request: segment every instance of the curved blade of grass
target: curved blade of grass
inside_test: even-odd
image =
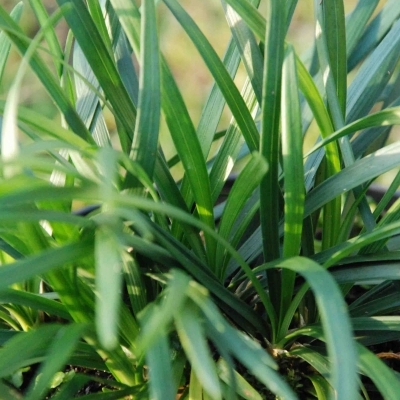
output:
[[[357,346],[360,370],[370,378],[376,386],[384,398],[389,399],[394,399],[397,397],[400,390],[400,381],[391,369],[381,360],[369,350],[365,347],[359,344]]]
[[[197,377],[201,383],[205,391],[209,394],[212,399],[222,399],[221,390],[215,364],[212,359],[210,352],[205,339],[205,334],[203,325],[198,317],[198,309],[193,304],[188,302],[185,308],[180,312],[175,314],[175,324],[182,345],[194,371]]]
[[[0,35],[0,82],[2,82],[4,72],[6,63],[7,62],[11,46],[11,42],[8,38],[5,32],[1,32]],[[22,14],[23,8],[23,3],[19,2],[13,9],[10,14],[10,17],[17,23],[20,19]]]
[[[54,124],[52,120],[45,117],[30,109],[20,106],[18,106],[17,120],[32,127],[42,133],[66,142],[78,148],[83,149],[94,142],[91,136],[85,137],[84,139],[79,135],[56,124]],[[3,99],[0,103],[0,112],[3,113],[5,108],[5,102]]]
[[[234,10],[240,15],[249,27],[262,42],[265,40],[266,22],[264,18],[258,11],[254,6],[257,2],[253,1],[229,0],[224,0],[227,4],[231,5]]]
[[[332,113],[334,112],[331,101],[331,97],[337,96],[342,118],[346,115],[347,76],[346,43],[346,31],[344,9],[344,5],[343,0],[329,0],[318,3],[314,2],[317,9],[318,20],[321,30],[320,34],[323,38],[326,44],[327,56],[327,60],[321,60],[321,55],[319,51],[319,59],[324,76],[326,80],[327,68],[329,68],[335,85],[335,90],[336,96],[330,92],[333,88],[328,84],[326,88],[327,99]],[[319,39],[317,31],[317,49]]]
[[[182,97],[170,72],[164,61],[162,71],[164,77],[162,94],[163,108],[169,129],[173,138],[175,146],[185,169],[185,173],[189,180],[199,216],[202,221],[212,228],[215,226],[213,214],[213,205],[211,197],[211,192],[209,180],[205,162],[198,139],[191,120],[184,105]],[[210,268],[215,269],[215,241],[206,234],[205,236]],[[178,107],[176,103],[181,103],[183,107]],[[174,103],[169,102],[172,97],[174,99]],[[183,109],[186,112],[182,113]]]
[[[266,356],[266,352],[253,341],[250,341],[249,338],[238,331],[227,325],[221,336],[221,340],[223,340],[230,345],[230,350],[233,356],[241,362],[247,369],[254,376],[270,390],[278,396],[287,399],[297,399],[297,397],[288,385],[270,364],[271,364],[271,360]]]
[[[305,194],[303,180],[303,161],[302,148],[303,142],[300,109],[300,104],[297,81],[296,70],[296,63],[293,49],[289,44],[286,49],[282,72],[282,151],[283,167],[285,179],[285,217],[284,232],[283,257],[291,257],[299,254],[301,237]],[[291,100],[290,105],[286,100],[290,98]]]
[[[396,155],[400,152],[400,147],[399,143],[395,143],[385,147],[365,157],[351,165],[334,176],[325,181],[313,190],[306,199],[305,210],[305,216],[309,215],[324,204],[337,196],[350,190],[398,166],[400,161]]]
[[[91,139],[90,134],[76,112],[74,108],[63,91],[60,87],[58,82],[53,76],[43,60],[39,57],[38,53],[35,52],[30,59],[30,65],[56,104],[63,114],[68,124],[75,133],[84,139],[90,141]],[[0,25],[3,30],[9,37],[18,50],[23,55],[27,51],[30,41],[22,32],[18,26],[1,7],[0,9]]]
[[[388,0],[382,9],[369,24],[361,38],[357,44],[357,46],[350,55],[348,62],[348,68],[351,70],[374,49],[397,19],[400,14],[400,6],[397,0]],[[368,2],[360,1],[364,5],[376,2],[373,0]]]
[[[315,84],[310,75],[301,61],[297,58],[297,72],[299,76],[299,85],[312,111],[321,132],[321,136],[325,138],[333,132],[333,126],[328,112],[321,96]],[[341,214],[341,200],[339,196],[325,205],[324,208],[323,231],[323,247],[327,247],[331,244],[335,243],[339,230]],[[326,177],[332,176],[339,172],[341,168],[341,162],[338,149],[336,143],[330,143],[330,146],[325,148],[326,160]]]
[[[57,316],[64,319],[70,319],[70,316],[65,307],[65,306],[56,301],[37,294],[31,293],[22,290],[8,289],[6,290],[0,291],[0,303],[10,303],[27,307],[45,312],[53,316]]]
[[[141,47],[140,60],[141,70],[139,88],[138,119],[136,124],[131,157],[135,160],[140,163],[149,177],[153,177],[154,166],[157,152],[161,105],[160,78],[160,68],[156,18],[154,0],[145,0],[142,6],[142,16]]]
[[[310,347],[302,346],[296,346],[290,350],[289,354],[295,356],[300,357],[314,368],[320,374],[320,378],[330,385],[329,387],[330,389],[328,393],[332,396],[334,394],[332,386],[332,379],[329,373],[329,360],[324,356],[314,349]],[[307,375],[308,378],[311,379],[311,375]],[[335,398],[333,397],[327,397],[330,398]]]
[[[268,170],[268,165],[261,155],[257,153],[253,153],[251,158],[237,178],[229,194],[221,219],[219,227],[219,234],[225,239],[229,240],[234,222],[237,218],[238,214],[260,182],[262,178]],[[217,245],[217,256],[216,261],[218,266],[221,263],[225,250],[221,245]],[[225,272],[221,271],[221,277],[225,276]]]
[[[232,169],[242,147],[244,141],[240,131],[235,121],[232,120],[227,130],[220,148],[213,163],[210,174],[210,181],[212,197],[213,202],[217,201],[219,195]],[[256,104],[256,98],[249,80],[246,81],[241,93],[248,107],[252,112],[254,117],[258,110]]]
[[[130,151],[133,137],[133,128],[136,117],[136,109],[122,81],[114,62],[111,58],[106,46],[103,41],[99,32],[85,5],[82,0],[58,0],[59,5],[67,4],[71,5],[65,13],[65,17],[90,65],[100,84],[111,104],[117,117],[122,124],[126,132],[121,132],[120,139],[121,145],[124,151],[128,153]]]
[[[229,325],[221,315],[216,307],[205,294],[203,290],[196,283],[192,283],[189,295],[192,299],[202,311],[207,319],[207,332],[212,332],[211,338],[217,338],[219,346],[223,346],[226,351],[240,361],[257,379],[268,387],[272,392],[281,397],[290,399],[296,398],[291,390],[288,386],[275,371],[278,367],[273,359],[260,345]]]
[[[284,175],[284,182],[285,188],[284,199],[285,203],[284,210],[284,224],[283,257],[290,257],[299,255],[301,244],[305,194],[304,181],[303,156],[302,152],[303,142],[299,95],[298,88],[296,68],[296,60],[293,48],[288,44],[285,53],[282,71],[282,105],[281,103],[282,123],[281,132],[282,138],[282,156]],[[282,272],[280,314],[280,320],[283,316],[283,313],[287,310],[292,298],[296,274],[294,271],[284,270]],[[290,104],[286,99],[291,99]]]
[[[120,299],[120,293],[122,281],[121,265],[122,263],[120,252],[119,244],[115,236],[115,230],[105,227],[100,227],[96,230],[95,243],[96,281],[96,289],[97,293],[96,306],[96,326],[100,341],[106,349],[113,349],[118,343],[117,333]]]
[[[24,332],[16,335],[6,342],[4,346],[0,350],[0,377],[5,377],[10,375],[20,368],[42,361],[44,355],[52,338],[54,338],[60,329],[60,325],[50,324],[46,324],[26,333]]]
[[[358,54],[361,46],[359,42],[360,38],[364,32],[366,26],[369,20],[377,6],[380,0],[371,0],[369,1],[359,0],[357,4],[351,13],[347,16],[346,21],[346,52],[349,57],[355,48]]]
[[[173,382],[172,369],[170,358],[170,350],[168,342],[168,337],[166,333],[159,330],[156,340],[146,352],[146,359],[149,369],[150,394],[152,399],[159,400],[174,400],[176,396],[175,390]]]
[[[197,129],[197,136],[199,140],[202,152],[205,159],[207,159],[214,137],[215,131],[216,131],[226,102],[217,84],[214,82],[213,86],[202,112]],[[223,62],[226,67],[229,74],[233,77],[236,73],[240,61],[240,57],[235,44],[233,40],[231,40],[223,59]],[[180,186],[181,196],[185,199],[187,204],[192,204],[193,200],[188,179],[185,175]],[[176,237],[179,237],[179,230],[174,222],[172,226],[172,231]],[[212,203],[216,201],[217,196],[213,192],[212,187]],[[210,175],[210,180],[213,178]]]
[[[98,152],[98,162],[103,181],[99,189],[101,192],[101,198],[103,205],[104,214],[99,214],[98,225],[95,235],[95,281],[97,297],[96,298],[96,328],[99,339],[102,344],[106,349],[110,350],[116,347],[118,342],[118,328],[119,310],[121,303],[121,298],[120,294],[122,283],[122,261],[121,254],[123,250],[120,245],[118,238],[118,232],[122,229],[121,222],[117,217],[113,215],[113,206],[110,198],[115,190],[116,182],[118,178],[118,166],[116,158],[116,154],[105,148]]]
[[[162,105],[166,118],[167,123],[175,145],[188,177],[199,215],[201,220],[211,227],[214,227],[214,222],[208,177],[200,144],[193,125],[178,88],[168,67],[165,60],[161,59]],[[140,19],[140,14],[136,5],[132,2],[125,0],[111,0],[114,8],[126,33],[132,47],[138,52],[140,47],[139,41]],[[214,265],[213,259],[215,251],[215,245],[206,234],[206,243],[209,249],[208,253],[210,256],[210,266]]]
[[[233,397],[232,393],[228,392],[228,390],[232,390],[235,381],[236,387],[236,391],[238,395],[242,398],[246,400],[262,400],[261,396],[241,375],[235,371],[233,372],[234,378],[234,383],[231,377],[231,371],[229,370],[229,366],[225,360],[221,359],[217,363],[218,373],[220,378],[227,386],[226,392],[223,385],[224,394],[224,398],[232,398],[235,400],[237,400],[237,397]]]
[[[327,400],[330,398],[334,398],[334,394],[332,388],[328,383],[326,379],[319,375],[308,375],[308,377],[313,385],[316,393],[317,398],[320,400]]]
[[[305,155],[307,156],[322,147],[327,145],[340,138],[358,131],[373,127],[387,126],[392,125],[400,125],[400,107],[394,107],[392,108],[387,108],[359,119],[353,122],[348,124],[341,129],[332,133],[317,144]]]
[[[260,151],[269,164],[269,172],[262,180],[260,186],[260,215],[262,238],[263,254],[266,262],[280,257],[279,221],[281,217],[279,204],[281,197],[278,177],[280,165],[279,155],[280,135],[281,91],[282,67],[284,54],[285,16],[284,8],[279,0],[269,0],[268,5],[268,12],[269,18],[266,26],[263,83],[263,91],[261,117],[261,128]],[[281,290],[281,280],[278,271],[272,270],[267,272],[271,300],[276,310],[280,310]]]
[[[262,76],[261,72],[263,69],[263,64],[262,55],[252,32],[232,7],[228,5],[223,1],[222,3],[229,26],[245,67],[258,102],[261,106],[262,98]]]
[[[16,127],[16,117],[19,98],[23,78],[27,70],[28,64],[33,57],[46,31],[51,30],[52,26],[61,18],[62,14],[61,10],[58,10],[51,18],[47,19],[45,24],[30,44],[22,60],[7,96],[7,101],[5,106],[2,124],[1,147],[1,154],[3,159],[6,160],[12,159],[18,152],[19,147],[18,140],[18,135]],[[5,176],[10,176],[19,172],[17,167],[5,167],[3,172]]]
[[[109,23],[106,7],[106,2],[104,1],[94,2],[88,2],[87,5],[90,14],[94,23],[97,28],[100,35],[111,57],[113,57],[112,52],[112,45],[107,26]]]
[[[349,87],[347,103],[347,114],[346,121],[351,122],[363,116],[367,115],[386,86],[400,57],[400,22],[397,21],[383,39],[366,61],[362,65],[356,76]]]
[[[31,256],[28,258],[19,260],[13,263],[2,266],[0,270],[0,290],[6,289],[12,284],[24,281],[65,264],[74,262],[87,255],[91,247],[90,241],[86,240],[81,240],[78,242],[69,244],[59,248],[54,248],[46,250],[36,255]]]
[[[165,290],[163,298],[159,306],[151,305],[143,311],[142,315],[139,317],[142,322],[142,329],[138,341],[138,350],[145,353],[150,346],[155,342],[160,331],[162,332],[167,331],[171,323],[173,322],[174,314],[179,312],[184,307],[187,297],[190,279],[187,275],[178,270],[173,269],[170,276]]]
[[[281,262],[276,266],[279,268],[289,268],[304,276],[311,287],[314,293],[320,314],[328,349],[329,357],[332,363],[332,384],[336,393],[337,399],[346,399],[355,398],[358,391],[357,386],[356,355],[350,322],[340,290],[331,276],[325,269],[311,260],[299,257],[295,257]]]
[[[125,33],[122,28],[121,24],[118,17],[110,3],[106,3],[110,23],[113,41],[113,51],[117,67],[125,86],[134,104],[137,105],[138,101],[139,85],[137,73],[134,67],[132,57],[132,51],[130,47]]]
[[[379,263],[381,264],[370,266],[364,266],[352,268],[346,268],[342,270],[332,272],[333,276],[334,276],[338,283],[347,283],[360,282],[371,283],[381,280],[398,280],[400,275],[397,264],[389,264]]]
[[[63,55],[61,47],[54,29],[46,29],[45,34],[45,39],[49,47],[51,54],[53,55],[52,60],[54,62],[57,72],[58,76],[61,76],[62,68],[62,64],[57,61],[57,59],[62,59]],[[44,27],[48,21],[49,17],[45,7],[42,1],[38,0],[29,0],[30,5],[36,16],[41,26]]]
[[[376,241],[385,239],[385,238],[394,236],[399,234],[399,229],[400,223],[397,222],[375,229],[371,232],[357,236],[357,237],[350,239],[346,242],[338,245],[326,251],[320,253],[313,257],[319,262],[323,263],[326,268],[336,264],[340,260],[365,246]]]
[[[349,312],[352,317],[362,316],[366,317],[376,315],[383,315],[395,312],[399,309],[400,303],[400,297],[398,293],[391,293],[364,303],[360,305],[353,307],[349,307]]]
[[[226,103],[226,101],[218,85],[214,82],[208,98],[203,109],[197,129],[197,133],[204,157],[206,159],[209,153],[211,145],[221,117],[223,109]],[[239,66],[240,60],[240,56],[234,41],[232,39],[228,45],[227,49],[223,58],[223,63],[232,79],[235,75]]]
[[[56,373],[64,368],[70,357],[76,347],[78,341],[83,334],[86,327],[83,325],[74,324],[60,328],[51,342],[48,349],[46,359],[37,372],[36,379],[33,379],[25,394],[26,400],[34,400],[43,397],[49,389],[49,384]],[[53,356],[57,353],[57,357]]]
[[[250,150],[253,151],[258,150],[259,144],[259,135],[253,119],[232,79],[213,48],[189,15],[179,4],[176,0],[164,0],[164,2],[172,12],[191,39],[193,43],[196,47],[214,78],[220,89],[243,135]]]
[[[189,210],[183,197],[175,181],[170,173],[170,171],[163,157],[159,153],[155,163],[154,180],[161,197],[165,201],[174,206],[189,213]],[[197,230],[196,230],[191,227],[184,224],[180,224],[185,235],[188,240],[190,245],[195,253],[202,261],[206,261],[205,251],[204,246]]]
[[[96,142],[100,146],[110,146],[111,142],[109,133],[105,124],[99,99],[97,95],[86,83],[89,82],[92,86],[98,90],[100,90],[99,84],[90,67],[85,56],[77,42],[75,42],[73,52],[73,67],[79,74],[76,75],[74,80],[76,95],[76,107],[77,111],[92,134]],[[85,81],[81,78],[87,79]]]

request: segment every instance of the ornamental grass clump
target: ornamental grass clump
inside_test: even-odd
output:
[[[298,1],[267,0],[265,16],[258,9],[258,0],[224,0],[221,6],[232,35],[222,59],[178,0],[103,0],[99,1],[59,0],[50,16],[45,2],[30,0],[28,4],[18,3],[10,13],[0,6],[0,80],[5,82],[11,48],[22,56],[0,109],[2,115],[0,177],[0,391],[2,399],[69,399],[77,396],[102,399],[337,399],[399,398],[398,360],[400,321],[399,313],[400,203],[393,200],[400,182],[400,144],[389,135],[393,126],[400,123],[400,1],[360,0],[346,17],[342,0],[314,0],[315,39],[304,56],[286,39]],[[160,50],[158,24],[168,14],[191,41],[204,68],[214,79],[196,127],[167,60]],[[22,99],[26,73],[34,74],[56,107],[57,115],[51,119],[37,107],[24,107]],[[34,13],[41,28],[32,38],[18,24],[24,7]],[[376,180],[389,171],[393,172],[377,202],[371,202],[369,194]],[[65,41],[56,36],[60,22],[66,21],[67,32]],[[238,69],[247,75],[242,88],[236,87]],[[221,127],[225,107],[232,120]],[[236,178],[225,192],[233,170]]]

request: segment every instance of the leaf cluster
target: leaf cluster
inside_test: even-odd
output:
[[[400,387],[396,364],[398,347],[400,202],[394,199],[400,182],[400,144],[389,140],[392,126],[400,123],[400,5],[399,1],[359,0],[352,12],[345,17],[343,0],[314,0],[315,39],[306,55],[299,54],[286,38],[298,1],[267,0],[265,17],[258,9],[260,0],[225,0],[220,3],[232,35],[222,59],[178,0],[143,0],[140,5],[134,0],[57,0],[58,8],[50,15],[42,0],[28,1],[41,27],[32,39],[18,25],[25,5],[19,2],[10,13],[0,6],[0,82],[13,46],[22,57],[5,101],[1,101],[0,222],[0,392],[3,399],[69,399],[97,380],[104,390],[81,397],[100,399],[261,399],[265,398],[370,399],[378,392],[386,399],[397,399]],[[171,69],[160,48],[158,21],[168,12],[189,38],[214,81],[196,127]],[[37,77],[58,109],[54,120],[19,103],[29,69]],[[390,170],[396,173],[376,203],[368,196],[376,190],[374,181]],[[62,45],[55,28],[64,19],[69,31]],[[246,81],[240,89],[235,80],[239,66],[246,70]],[[220,123],[225,106],[231,112],[231,121],[221,130]],[[164,124],[171,141],[167,143],[159,138]],[[167,158],[166,146],[176,149],[173,157]],[[81,373],[89,370],[105,371],[104,375]]]

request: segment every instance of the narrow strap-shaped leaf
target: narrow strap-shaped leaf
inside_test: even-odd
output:
[[[303,156],[302,151],[303,141],[301,121],[299,93],[297,80],[296,61],[294,50],[289,44],[286,49],[285,58],[283,63],[282,90],[282,153],[285,188],[285,217],[284,232],[283,257],[291,257],[299,254],[300,247],[305,193],[303,179],[304,174],[303,169]],[[291,99],[290,104],[286,99]]]
[[[198,139],[192,122],[183,100],[182,96],[172,75],[165,61],[162,58],[161,63],[162,106],[171,135],[189,181],[199,215],[201,220],[211,227],[214,227],[213,206],[211,199],[211,194],[208,175],[200,144]],[[137,7],[133,2],[125,0],[111,0],[115,11],[120,18],[120,21],[132,46],[140,54],[139,31],[140,14]],[[213,258],[215,255],[215,245],[208,235],[205,235],[206,242],[208,249],[207,253],[210,257],[209,261],[212,268],[214,264]]]
[[[260,214],[264,260],[269,261],[280,257],[280,244],[279,227],[280,213],[279,204],[281,195],[278,178],[279,172],[280,121],[281,93],[281,78],[284,53],[285,23],[285,11],[280,0],[268,0],[268,13],[269,17],[266,28],[263,85],[263,94],[261,116],[261,131],[260,152],[269,164],[269,170],[267,174],[262,180],[260,186]],[[269,282],[270,296],[275,309],[279,311],[281,283],[278,271],[274,270],[267,272]]]
[[[367,114],[376,102],[381,93],[386,86],[400,57],[400,21],[397,21],[369,57],[363,64],[351,84],[348,91],[347,110],[347,116],[346,121],[351,122]]]
[[[368,25],[367,28],[363,34],[356,47],[351,54],[348,61],[348,66],[349,70],[353,70],[358,63],[368,55],[368,53],[372,51],[382,39],[390,28],[398,18],[400,14],[400,3],[396,0],[388,0],[381,10]],[[363,3],[362,5],[363,9],[367,4],[376,2],[376,0],[371,0],[367,2],[363,0],[360,0],[359,3]]]
[[[325,36],[329,59],[329,64],[336,87],[336,91],[342,115],[344,117],[346,113],[347,72],[346,51],[346,30],[344,9],[343,0],[325,0],[317,7],[322,9],[323,17],[323,22],[321,35]],[[322,65],[322,69],[326,75],[325,65]],[[327,93],[328,101],[329,103],[329,93]],[[320,24],[322,20],[319,20]]]
[[[230,239],[231,231],[234,223],[237,218],[240,211],[247,201],[250,196],[259,184],[261,179],[268,170],[268,165],[264,159],[257,153],[253,153],[250,160],[236,179],[227,199],[226,203],[219,227],[219,234],[224,238],[228,240]],[[225,251],[224,247],[219,244],[217,247],[217,256],[216,261],[218,265],[222,264],[222,259]],[[221,278],[225,275],[223,270],[220,270]]]
[[[132,57],[132,51],[130,47],[125,33],[117,15],[109,2],[107,2],[108,7],[107,9],[110,21],[113,43],[113,50],[116,64],[122,80],[134,104],[137,105],[138,101],[139,86],[137,73],[134,67]]]
[[[204,292],[194,284],[189,295],[204,314],[207,321],[207,333],[214,341],[216,338],[216,345],[225,352],[232,355],[242,363],[254,376],[274,393],[283,398],[292,399],[296,398],[288,386],[276,372],[277,366],[274,359],[256,342],[251,340],[241,332],[231,327],[221,316],[216,307],[210,300],[204,296]]]
[[[299,78],[299,86],[311,109],[320,130],[322,138],[329,136],[334,130],[328,111],[325,106],[324,102],[312,78],[301,61],[297,58],[297,71]],[[324,208],[323,233],[323,240],[326,247],[330,244],[335,243],[339,230],[341,214],[341,201],[340,196],[328,203]],[[326,161],[326,177],[332,176],[341,170],[341,163],[338,148],[335,142],[325,148]]]
[[[212,228],[215,224],[213,214],[213,205],[211,197],[211,192],[209,180],[205,162],[196,133],[189,115],[188,114],[179,90],[164,61],[162,67],[163,81],[162,96],[163,108],[168,126],[178,153],[184,167],[186,176],[188,177],[200,219],[205,223]],[[215,268],[214,262],[215,252],[215,242],[206,234],[205,236],[208,249],[210,267]],[[178,107],[176,103],[181,103],[182,105]],[[174,98],[173,104],[169,99]]]
[[[232,7],[243,19],[249,27],[259,39],[263,42],[265,39],[266,23],[265,19],[258,11],[253,4],[255,1],[229,0],[225,0],[226,3],[232,6]]]
[[[303,151],[302,153],[303,142],[299,93],[297,80],[296,63],[296,58],[293,49],[289,44],[286,49],[282,72],[282,103],[281,107],[282,119],[282,156],[284,176],[284,184],[285,188],[284,199],[285,203],[284,210],[284,227],[283,250],[283,257],[290,257],[299,255],[301,242],[303,221],[305,195],[303,161]],[[291,302],[296,274],[291,270],[282,272],[281,303],[281,317]],[[290,99],[290,103],[286,100]]]
[[[121,79],[114,62],[111,58],[109,53],[95,24],[82,0],[58,0],[58,5],[69,4],[69,8],[65,13],[65,17],[84,53],[105,94],[113,107],[115,114],[123,126],[126,132],[121,132],[120,139],[123,150],[128,153],[131,149],[131,145],[133,137],[133,129],[136,118],[136,109]]]
[[[27,108],[20,106],[18,109],[17,119],[19,124],[25,124],[38,131],[51,137],[59,139],[78,149],[78,148],[83,149],[89,145],[94,144],[93,139],[89,135],[89,140],[85,141],[79,134],[68,130],[58,125],[52,124],[52,120],[33,111]],[[0,103],[0,112],[4,112],[6,102],[3,99]]]
[[[45,87],[63,114],[68,124],[75,133],[91,143],[92,140],[90,134],[76,112],[74,108],[63,91],[60,87],[58,82],[48,68],[45,63],[35,51],[29,61],[31,66]],[[24,35],[19,27],[4,10],[0,6],[0,26],[3,30],[5,32],[21,54],[25,54],[31,41]]]
[[[189,213],[189,210],[177,184],[170,173],[166,162],[159,153],[155,164],[154,179],[161,197],[165,201]],[[202,261],[206,261],[205,249],[201,238],[197,230],[192,227],[185,224],[179,224],[185,235],[191,247],[195,253]],[[174,221],[175,225],[177,223],[175,219]]]
[[[96,142],[99,146],[110,146],[111,144],[109,133],[106,126],[98,96],[86,83],[81,77],[83,77],[98,90],[100,90],[99,84],[78,43],[74,42],[73,59],[73,65],[75,69],[81,76],[75,76],[76,106],[77,111],[88,128],[91,132]]]
[[[96,301],[96,327],[100,342],[107,349],[112,349],[118,344],[117,331],[119,315],[120,297],[120,293],[122,282],[122,275],[121,270],[122,268],[121,251],[118,241],[112,228],[100,226],[96,231],[95,241],[96,287],[97,296]]]
[[[11,46],[11,42],[8,38],[5,32],[0,32],[0,82],[2,82],[3,75],[8,58]],[[10,17],[15,21],[18,22],[22,14],[23,8],[23,3],[19,2],[10,13]]]
[[[356,47],[356,52],[360,45],[358,42],[363,33],[368,22],[379,2],[379,0],[368,0],[370,1],[359,0],[357,4],[351,13],[347,16],[346,21],[346,52],[348,57]]]
[[[6,342],[5,346],[0,349],[0,377],[3,378],[10,375],[20,368],[26,366],[30,365],[34,362],[41,361],[52,338],[56,335],[60,328],[60,325],[50,324],[45,324],[36,329],[26,333],[24,332],[16,335]]]
[[[57,72],[60,77],[62,70],[62,64],[58,61],[64,58],[63,56],[61,47],[54,29],[50,29],[45,31],[45,39],[53,56],[52,59],[54,61]],[[42,28],[46,23],[49,17],[45,7],[42,1],[38,0],[28,0]]]
[[[359,365],[361,372],[367,375],[374,383],[382,395],[384,399],[394,399],[397,397],[400,390],[400,381],[391,369],[381,360],[378,357],[365,347],[359,344],[357,347],[359,358]]]
[[[197,133],[204,158],[207,159],[213,141],[214,135],[217,129],[226,102],[217,84],[214,81],[214,83],[202,112],[197,129]],[[240,61],[240,56],[234,41],[232,39],[229,44],[223,59],[223,62],[230,76],[233,78],[237,71]],[[180,189],[183,197],[186,201],[187,204],[192,204],[193,201],[187,177],[183,177]],[[179,231],[173,222],[172,231],[177,237]],[[218,196],[213,193],[213,189],[211,186],[212,194],[212,201],[214,204]],[[230,173],[227,170],[225,177]],[[210,186],[212,177],[210,175]]]
[[[210,394],[211,398],[217,400],[222,399],[221,390],[215,364],[212,359],[206,340],[204,329],[200,319],[198,309],[194,306],[192,302],[188,302],[185,308],[179,313],[175,313],[175,323],[179,337],[186,354],[197,377],[201,383],[205,391]]]
[[[163,293],[163,297],[159,305],[151,304],[143,310],[139,317],[142,327],[140,335],[138,339],[138,352],[145,354],[149,348],[156,342],[159,331],[167,331],[173,322],[175,314],[180,312],[185,306],[188,292],[190,288],[190,279],[188,275],[181,271],[176,269],[172,269],[168,281],[168,285]]]
[[[222,2],[227,20],[240,53],[243,62],[255,93],[259,104],[261,105],[262,97],[262,78],[263,62],[262,55],[253,33],[232,7],[223,2]]]
[[[142,6],[142,21],[140,62],[141,70],[139,88],[138,118],[136,123],[131,155],[133,159],[139,163],[150,178],[152,178],[156,159],[160,119],[161,105],[160,74],[160,67],[157,30],[156,23],[156,12],[154,4],[154,0],[145,0]]]
[[[32,380],[25,394],[25,398],[28,400],[34,400],[43,397],[49,390],[49,383],[56,373],[63,369],[70,358],[77,345],[77,343],[87,327],[84,325],[72,324],[72,325],[61,327],[50,343],[48,350],[46,359],[40,367],[37,373],[36,379]],[[57,357],[53,356],[56,351]]]
[[[159,331],[156,341],[146,352],[146,361],[149,368],[149,391],[152,399],[157,400],[174,400],[176,396],[173,380],[170,350],[168,342],[168,336],[166,332]]]
[[[340,129],[345,125],[346,107],[346,90],[347,86],[345,73],[346,67],[343,63],[343,59],[338,59],[335,52],[340,52],[346,55],[345,46],[345,37],[335,29],[342,29],[344,32],[344,13],[342,0],[328,0],[327,2],[332,8],[332,15],[326,15],[324,2],[320,4],[318,0],[314,0],[317,27],[316,36],[316,41],[319,61],[324,77],[325,88],[330,112],[335,129]],[[340,142],[341,151],[343,160],[346,167],[351,166],[354,162],[355,158],[348,138],[343,138]],[[363,220],[368,230],[373,229],[375,222],[367,203],[366,199],[362,199],[359,205],[359,209]],[[355,187],[354,190],[355,198],[362,192],[360,188]],[[327,247],[333,243],[326,243]]]
[[[306,200],[306,206],[305,215],[308,215],[327,202],[338,195],[347,191],[382,174],[398,166],[400,162],[398,156],[400,149],[400,144],[396,142],[363,158],[322,183],[312,191]],[[329,191],[326,190],[329,185]]]
[[[215,202],[218,198],[223,186],[232,170],[235,162],[244,143],[243,137],[235,121],[233,119],[228,128],[223,141],[213,163],[210,174],[210,184],[212,192],[212,201]],[[251,85],[250,80],[247,79],[241,93],[248,107],[252,112],[255,117],[258,109],[255,95]]]
[[[349,135],[358,131],[373,127],[396,125],[400,125],[400,107],[395,107],[391,108],[387,108],[381,111],[368,115],[353,122],[348,124],[341,129],[332,133],[314,146],[306,155],[307,156],[322,147],[327,145],[344,136]]]
[[[108,31],[106,23],[107,11],[105,5],[106,1],[102,0],[98,1],[88,1],[87,6],[93,21],[96,26],[101,37],[104,43],[108,50],[111,57],[112,57],[112,45],[110,37]]]
[[[350,323],[343,298],[339,288],[329,273],[322,267],[311,260],[299,257],[295,257],[288,260],[282,261],[277,267],[288,268],[304,276],[314,292],[319,309],[329,356],[331,363],[332,384],[335,391],[336,399],[344,400],[355,398],[358,391],[357,378],[357,356]]]
[[[28,307],[38,310],[40,310],[55,316],[58,316],[65,319],[70,319],[70,316],[67,311],[64,305],[60,304],[59,302],[45,297],[37,294],[31,293],[25,291],[12,289],[8,289],[0,292],[0,303],[11,303]]]
[[[197,129],[197,133],[204,157],[206,160],[209,153],[222,113],[224,107],[226,103],[226,101],[218,85],[214,82],[208,98],[202,112]],[[231,39],[227,47],[225,54],[223,58],[223,62],[229,75],[233,78],[236,74],[240,61],[240,56],[235,42]]]
[[[189,36],[196,47],[214,78],[224,96],[227,103],[245,139],[248,146],[251,151],[258,150],[259,144],[259,135],[253,119],[242,98],[236,86],[213,48],[192,19],[180,5],[176,0],[164,0],[165,3],[178,20]]]
[[[286,0],[286,8],[287,12],[286,21],[286,30],[288,30],[293,17],[294,12],[298,2],[298,0]]]

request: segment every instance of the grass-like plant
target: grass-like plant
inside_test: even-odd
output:
[[[395,364],[385,363],[385,358],[395,359],[400,328],[399,308],[400,202],[391,203],[400,181],[397,174],[374,209],[367,199],[368,189],[377,177],[400,166],[400,143],[386,143],[392,126],[400,123],[400,39],[400,1],[361,0],[345,19],[343,0],[314,0],[315,42],[304,58],[285,40],[298,1],[268,0],[266,17],[258,13],[259,0],[226,0],[221,2],[232,36],[222,61],[194,21],[177,0],[103,0],[57,0],[59,8],[50,16],[40,0],[28,1],[42,27],[32,40],[18,25],[23,5],[18,3],[10,14],[0,7],[0,79],[3,75],[11,45],[23,56],[5,101],[0,102],[2,116],[0,200],[0,395],[1,399],[70,399],[93,380],[101,383],[103,391],[86,397],[98,399],[230,399],[309,398],[346,400],[399,397],[400,383]],[[158,46],[157,20],[170,11],[198,51],[214,81],[197,127],[193,123],[174,77]],[[28,67],[34,72],[58,109],[60,118],[51,119],[18,104]],[[177,155],[167,160],[164,146],[172,144],[159,141],[160,119],[164,118]],[[225,200],[220,195],[232,170],[239,160],[241,168]],[[54,28],[64,17],[70,30],[62,48]],[[241,63],[248,77],[241,92],[233,81]],[[219,124],[225,105],[232,113],[232,122],[220,131]],[[116,120],[114,131],[106,122],[105,112]],[[178,165],[182,173],[179,179],[170,171]],[[318,135],[314,146],[303,146]],[[135,70],[132,52],[139,66]],[[89,371],[107,371],[99,375]]]

